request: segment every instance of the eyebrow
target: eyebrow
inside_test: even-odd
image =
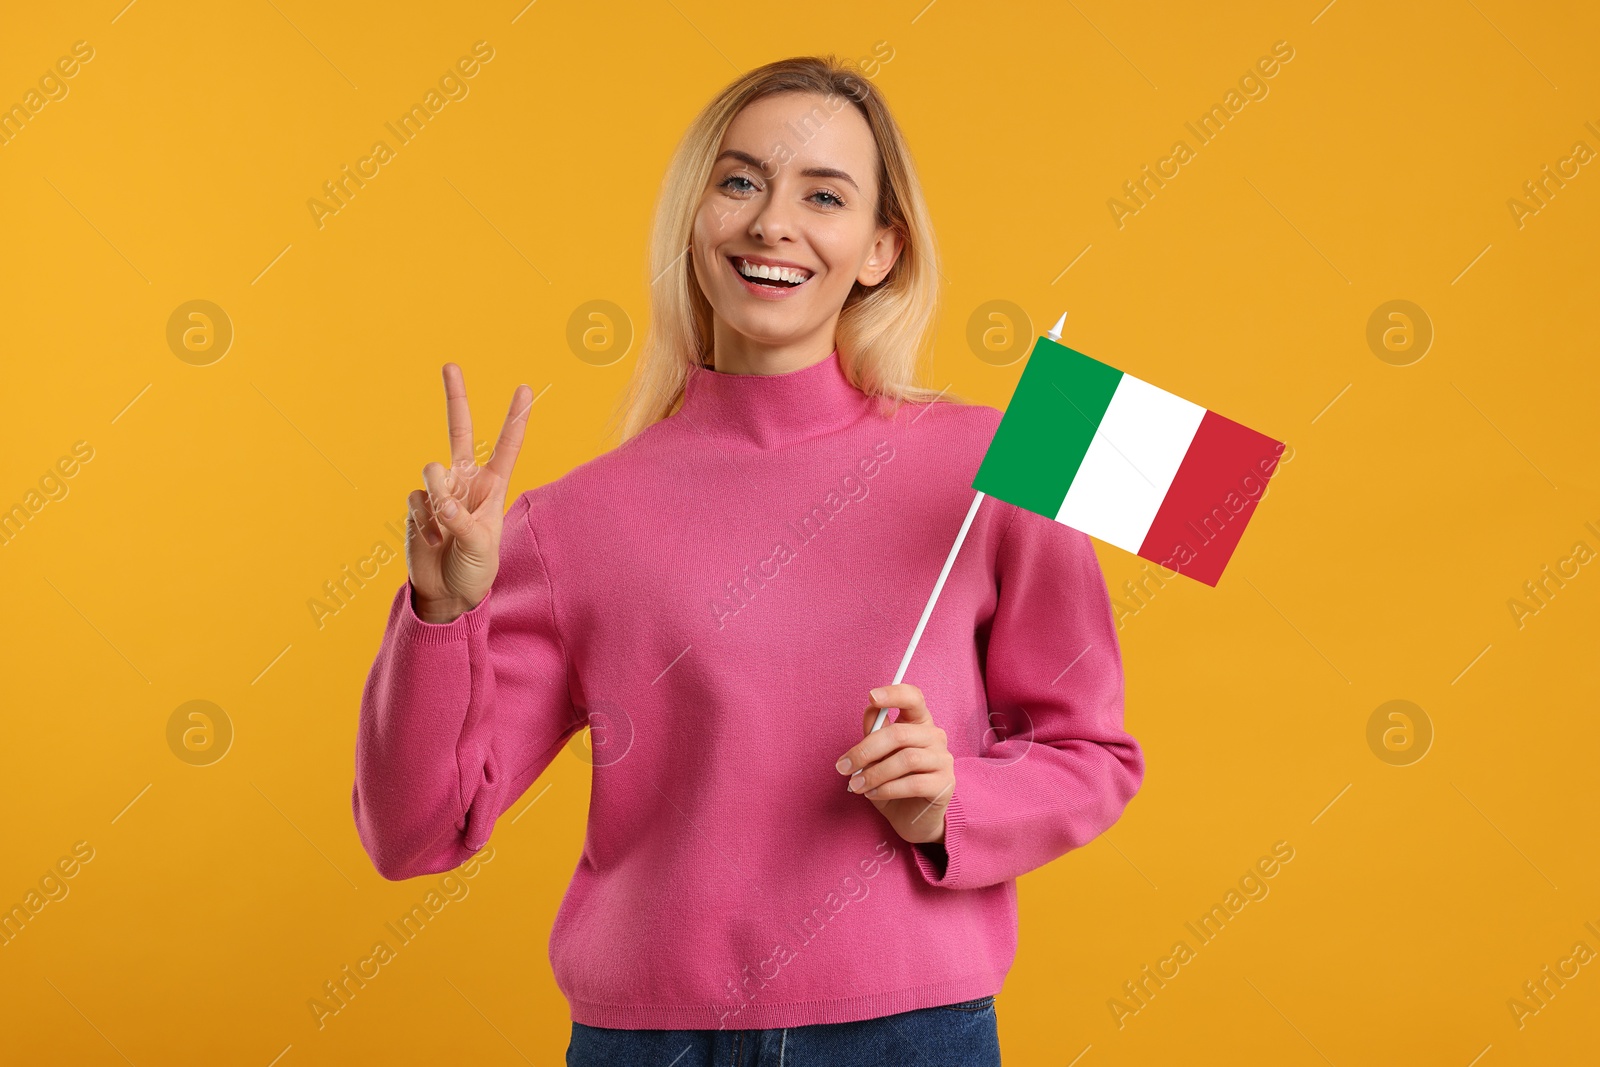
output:
[[[832,178],[847,182],[859,192],[859,187],[853,178],[845,171],[834,168],[812,166],[800,171],[801,176]],[[765,174],[764,163],[751,154],[735,149],[729,149],[722,152],[714,161],[714,165],[727,158],[734,158],[752,167]]]

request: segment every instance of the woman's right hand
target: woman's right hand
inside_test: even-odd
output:
[[[461,369],[453,362],[443,366],[452,467],[431,461],[421,468],[426,490],[413,490],[408,497],[406,550],[415,614],[425,622],[446,623],[478,605],[488,593],[498,571],[500,543],[509,478],[523,439],[532,392],[526,383],[517,387],[490,462],[479,468],[473,455],[471,420]]]

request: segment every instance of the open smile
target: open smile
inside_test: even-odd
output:
[[[804,286],[814,276],[814,272],[804,268],[790,265],[768,265],[752,261],[741,256],[727,256],[727,261],[732,271],[746,290],[754,295],[767,299],[783,299]]]

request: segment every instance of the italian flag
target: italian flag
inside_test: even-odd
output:
[[[977,490],[1052,519],[1215,587],[1285,448],[1284,444],[1043,336],[1038,338],[972,485]]]

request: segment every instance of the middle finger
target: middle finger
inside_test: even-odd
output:
[[[850,761],[849,774],[881,759],[900,748],[910,746],[930,746],[935,736],[932,725],[927,723],[902,723],[897,721],[869,734],[844,754]],[[867,717],[876,715],[876,709],[868,709]]]
[[[849,788],[853,792],[863,792],[908,774],[937,770],[937,759],[929,749],[918,747],[910,747],[901,749],[852,775]]]

